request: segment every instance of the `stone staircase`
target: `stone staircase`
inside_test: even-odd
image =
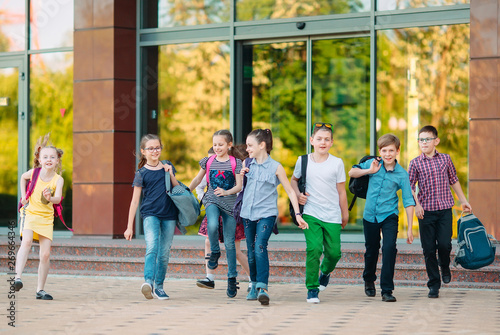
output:
[[[52,248],[50,274],[57,274],[96,276],[131,276],[142,277],[144,264],[145,244],[144,240],[138,239],[131,241],[96,238],[76,238],[55,238]],[[305,276],[305,241],[296,241],[274,241],[272,236],[269,247],[270,267],[270,282],[281,282],[303,283]],[[175,236],[171,251],[167,277],[175,278],[189,278],[196,279],[203,278],[205,273],[204,262],[204,238],[197,236]],[[395,281],[397,285],[425,286],[427,279],[421,247],[418,241],[412,245],[407,245],[402,241],[398,242],[398,254],[396,262]],[[362,284],[364,243],[342,243],[342,257],[331,277],[331,283],[348,284]],[[452,281],[448,287],[500,289],[500,251],[497,255],[495,263],[479,270],[466,270],[460,267],[456,268],[452,267]],[[6,236],[0,236],[0,272],[8,273],[8,242]],[[25,273],[37,273],[39,245],[33,244],[26,268]],[[227,268],[223,249],[216,276],[219,280],[226,278]],[[239,265],[240,281],[245,281],[247,277]],[[244,242],[241,249],[246,249]]]

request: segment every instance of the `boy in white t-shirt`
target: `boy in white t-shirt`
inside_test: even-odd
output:
[[[304,230],[307,248],[306,271],[306,286],[308,290],[307,303],[319,303],[318,293],[327,287],[330,276],[341,256],[341,246],[340,231],[348,223],[348,207],[345,186],[346,177],[343,160],[328,153],[333,143],[333,136],[332,125],[328,123],[315,123],[310,142],[314,148],[314,152],[308,155],[306,178],[306,190],[304,194],[298,190],[298,181],[301,176],[301,161],[300,156],[297,161],[291,182],[291,184],[299,199],[299,204],[304,205],[302,216],[310,228]],[[320,266],[320,256],[324,254],[323,260]]]

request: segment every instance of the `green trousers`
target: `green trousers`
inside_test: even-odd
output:
[[[324,222],[310,215],[303,215],[303,219],[308,223],[310,229],[303,229],[305,235],[307,256],[306,261],[306,285],[307,289],[318,289],[319,285],[319,271],[325,274],[331,273],[334,269],[341,257],[341,240],[340,238],[341,224],[331,223]],[[323,253],[324,257],[320,266],[320,259]]]

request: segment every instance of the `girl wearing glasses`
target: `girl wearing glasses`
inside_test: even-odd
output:
[[[240,215],[244,222],[248,254],[248,259],[252,284],[250,291],[247,296],[247,300],[257,300],[263,305],[268,305],[270,300],[268,292],[269,264],[267,245],[275,224],[278,214],[277,197],[278,199],[277,186],[281,183],[286,191],[297,214],[297,221],[300,228],[305,229],[309,226],[301,217],[297,198],[291,186],[285,171],[281,164],[270,157],[273,143],[271,130],[267,129],[256,129],[249,134],[246,141],[248,154],[252,160],[241,171],[242,176],[246,174],[247,182],[244,191]]]
[[[162,148],[160,139],[157,135],[147,134],[140,141],[140,159],[133,183],[133,197],[130,205],[127,229],[124,233],[124,237],[130,241],[133,235],[133,223],[140,200],[141,192],[143,196],[140,211],[142,217],[146,244],[146,250],[144,272],[145,281],[141,287],[142,294],[148,299],[153,299],[153,296],[161,300],[169,299],[163,288],[169,257],[170,250],[174,234],[178,214],[177,209],[166,192],[165,171],[169,172],[172,187],[179,185],[175,177],[175,167],[167,160],[165,165],[159,160]]]
[[[208,189],[202,201],[206,209],[207,225],[207,231],[210,242],[210,257],[207,265],[209,269],[214,269],[218,267],[218,260],[221,254],[219,243],[219,217],[222,217],[224,241],[228,266],[228,285],[226,293],[228,297],[233,298],[237,295],[237,280],[235,238],[236,226],[236,222],[233,216],[233,209],[236,199],[236,194],[242,189],[242,178],[239,173],[241,169],[242,163],[240,158],[234,156],[238,153],[233,150],[233,135],[227,130],[219,130],[213,134],[213,148],[215,155],[203,158],[199,163],[201,168],[198,174],[192,181],[189,186],[191,191],[195,189],[200,183],[203,178],[208,179]]]

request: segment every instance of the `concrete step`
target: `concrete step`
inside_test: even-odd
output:
[[[144,241],[137,240],[132,243],[121,240],[96,240],[79,241],[54,241],[51,254],[51,274],[68,274],[98,276],[143,276],[145,248]],[[270,270],[270,282],[278,282],[304,283],[305,278],[305,262],[306,256],[305,243],[270,243],[269,248]],[[183,241],[172,246],[168,270],[168,277],[198,279],[204,277],[205,272],[204,257],[204,242],[202,238],[194,243]],[[399,285],[425,285],[427,280],[423,256],[420,246],[409,246],[404,245],[398,246],[399,250],[396,263],[395,280]],[[342,257],[331,277],[331,283],[345,283],[362,284],[362,275],[364,263],[364,245],[360,243],[343,244]],[[488,288],[500,289],[500,255],[497,253],[497,262],[479,270],[466,270],[462,268],[452,268],[452,282],[449,287]],[[37,273],[39,245],[33,244],[25,272]],[[7,241],[0,239],[0,271],[8,272],[8,253],[9,247]],[[217,271],[219,280],[226,279],[227,267],[224,249],[222,248],[222,254]],[[248,277],[239,265],[240,280],[244,280]],[[381,264],[379,259],[379,274]]]

